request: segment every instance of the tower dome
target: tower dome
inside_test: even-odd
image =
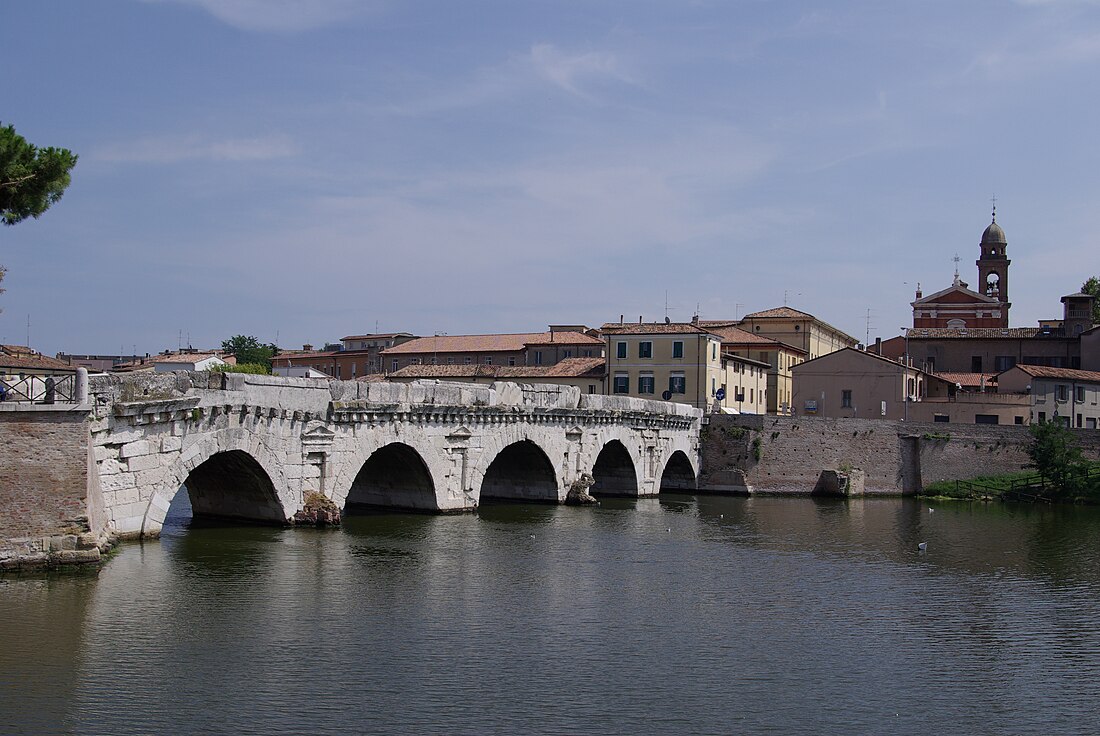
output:
[[[1002,228],[994,221],[984,230],[981,240],[981,245],[992,244],[1007,244],[1006,236]]]

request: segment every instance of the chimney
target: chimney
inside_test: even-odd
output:
[[[698,325],[699,321],[699,316],[700,315],[696,314],[692,316],[692,318],[691,323],[694,325]]]
[[[878,355],[882,355],[881,345],[882,341],[881,337],[876,337],[874,348],[874,354]]]
[[[621,314],[620,317],[620,325],[621,327],[624,323],[624,315]]]
[[[643,320],[642,315],[639,315],[638,325],[643,323]]]
[[[313,350],[313,346],[310,344],[304,344],[303,347],[303,351],[304,351],[308,352]]]

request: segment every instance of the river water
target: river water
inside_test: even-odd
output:
[[[807,499],[663,496],[659,499],[605,501],[597,508],[497,504],[463,516],[392,514],[348,518],[340,531],[192,525],[173,513],[160,542],[125,545],[98,575],[0,578],[0,734],[310,733],[523,734],[1100,734],[1100,510],[958,504],[929,507],[913,500],[816,501]]]

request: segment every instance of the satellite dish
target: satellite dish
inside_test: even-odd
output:
[[[667,390],[662,393],[662,399],[667,401],[671,399],[672,397],[672,392],[669,390]]]

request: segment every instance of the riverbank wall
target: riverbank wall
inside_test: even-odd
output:
[[[1027,449],[1030,439],[1026,427],[907,422],[880,420],[731,415],[711,415],[702,430],[700,490],[716,492],[811,494],[825,470],[841,471],[862,470],[864,494],[907,495],[919,493],[926,483],[1021,471],[1028,462]],[[1074,432],[1087,457],[1100,460],[1100,432],[1082,430]]]
[[[23,569],[94,563],[99,561],[101,552],[109,546],[103,500],[91,450],[89,420],[91,406],[76,404],[52,405],[6,402],[0,405],[0,569]]]

